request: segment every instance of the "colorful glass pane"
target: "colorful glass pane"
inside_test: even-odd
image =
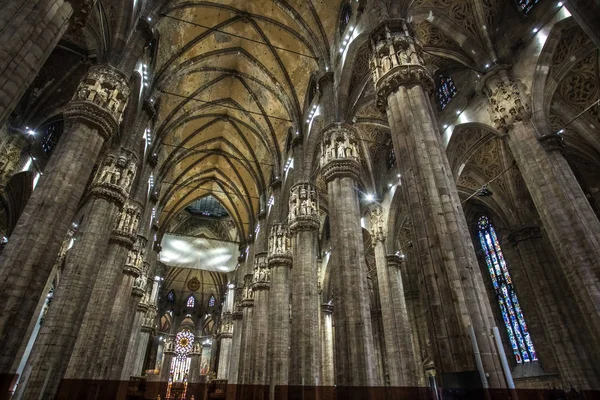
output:
[[[194,334],[188,329],[178,332],[175,338],[175,352],[179,358],[187,357],[191,351],[193,347],[194,341]]]
[[[485,259],[495,292],[510,343],[517,363],[536,361],[537,357],[530,334],[529,334],[523,313],[515,291],[512,282],[508,268],[503,256],[502,250],[493,226],[487,217],[483,216],[478,220],[479,237],[480,243],[485,255]]]
[[[519,6],[524,13],[528,13],[538,1],[539,0],[517,0],[517,2]]]
[[[186,307],[191,308],[195,307],[195,298],[192,296],[190,296],[187,301],[186,306]]]
[[[452,98],[456,96],[457,91],[455,85],[450,77],[439,76],[437,84],[437,98],[440,109],[444,109],[452,99]]]
[[[167,296],[167,300],[170,302],[174,302],[175,300],[175,294],[173,290],[169,291],[171,292],[168,292]]]
[[[214,296],[215,295],[211,295],[211,296],[208,303],[208,307],[210,308],[215,306],[216,300]]]

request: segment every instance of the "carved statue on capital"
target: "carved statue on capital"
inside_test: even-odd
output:
[[[130,93],[128,78],[121,72],[109,65],[97,65],[91,67],[80,83],[78,88],[65,112],[65,119],[78,119],[85,120],[94,124],[99,128],[99,133],[108,138],[112,136],[121,120],[129,99]]]
[[[359,147],[356,132],[351,126],[339,123],[335,123],[326,128],[322,134],[320,162],[324,177],[326,181],[342,176],[349,176],[357,178],[360,172],[360,164]]]
[[[141,215],[141,205],[135,201],[129,200],[127,202],[121,210],[115,224],[111,238],[111,241],[121,243],[127,247],[131,248],[136,240],[136,236],[139,226]],[[137,241],[143,240],[145,243],[145,239],[141,239]]]
[[[135,278],[132,290],[132,296],[141,298],[145,295],[146,291],[146,287],[148,282],[147,277],[143,274]]]
[[[132,185],[135,175],[137,167],[137,160],[131,153],[123,152],[119,154],[109,154],[102,162],[96,173],[92,186],[92,194],[115,201],[119,204],[124,204]]]
[[[377,104],[380,109],[386,110],[388,96],[401,86],[421,85],[426,90],[430,92],[433,88],[433,80],[426,68],[422,56],[422,47],[415,38],[413,29],[409,22],[403,19],[393,19],[384,21],[375,28],[371,35],[371,65],[373,80],[375,84],[377,95]]]
[[[371,211],[370,216],[371,236],[374,243],[379,242],[384,242],[386,238],[384,222],[384,214],[382,206],[376,205]]]
[[[254,299],[253,283],[252,283],[254,275],[250,274],[244,277],[244,283],[241,302],[241,307],[248,307],[253,305]]]
[[[164,354],[171,354],[171,355],[175,354],[175,337],[171,335],[170,335],[165,338],[163,350]]]
[[[530,116],[530,109],[522,97],[518,85],[510,75],[507,69],[500,69],[485,77],[485,91],[489,99],[491,114],[495,127],[501,132],[508,133],[516,121],[527,121]]]
[[[319,225],[318,210],[318,195],[315,187],[308,183],[301,183],[292,187],[291,191],[289,207],[289,217],[290,228],[292,231],[300,229],[318,229]]]
[[[146,329],[148,331],[154,331],[156,327],[156,324],[157,310],[156,306],[149,305],[149,306],[146,312],[142,321],[142,329]]]
[[[252,289],[255,291],[263,289],[268,289],[270,286],[271,271],[268,267],[267,258],[267,253],[260,253],[256,255],[254,263],[254,271],[252,279]]]
[[[269,263],[282,262],[291,262],[292,255],[291,240],[290,232],[286,224],[274,224],[271,228],[269,237],[268,252]]]
[[[21,158],[21,154],[26,144],[26,142],[22,135],[11,132],[0,131],[0,188],[5,187],[9,180],[16,171],[19,165],[19,162]]]

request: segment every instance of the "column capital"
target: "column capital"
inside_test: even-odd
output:
[[[313,231],[319,229],[320,224],[318,210],[319,212],[318,201],[319,201],[316,187],[306,181],[292,186],[289,203],[289,217],[290,229],[292,233],[299,231],[308,230]]]
[[[268,267],[267,256],[267,252],[262,252],[257,254],[256,254],[254,262],[254,272],[252,278],[252,290],[255,291],[262,290],[266,290],[270,289],[270,277],[271,273]]]
[[[110,237],[110,241],[123,246],[129,249],[133,247],[135,240],[140,240],[137,236],[142,209],[142,205],[138,202],[130,199],[126,203],[120,212]]]
[[[253,278],[253,274],[248,274],[244,276],[244,285],[242,290],[241,301],[240,306],[243,308],[248,307],[252,307],[254,304],[254,296],[252,282]]]
[[[389,267],[396,267],[401,268],[405,261],[405,259],[399,255],[395,254],[388,254],[386,257],[387,262]]]
[[[541,228],[537,226],[526,226],[513,231],[507,237],[508,241],[512,244],[516,244],[522,241],[541,238],[542,236]]]
[[[143,236],[138,236],[137,239],[128,253],[126,261],[124,267],[124,272],[128,275],[132,276],[136,278],[139,277],[144,269],[144,264],[146,248],[146,240]]]
[[[383,208],[379,205],[375,205],[371,210],[370,215],[370,219],[371,235],[373,242],[373,246],[377,245],[377,243],[381,243],[385,242],[386,238],[384,220],[384,215]]]
[[[562,136],[558,134],[550,134],[542,136],[539,140],[543,147],[548,153],[553,152],[558,152],[563,153],[565,148],[564,140]]]
[[[531,114],[528,104],[522,99],[518,85],[510,74],[506,66],[499,65],[486,74],[482,79],[484,86],[484,90],[488,96],[492,119],[496,128],[501,132],[507,134],[512,128],[515,122],[522,121],[529,121]]]
[[[149,305],[147,310],[142,321],[142,330],[150,331],[154,331],[156,327],[156,325],[157,307],[153,305]]]
[[[370,34],[371,45],[371,67],[377,95],[377,106],[382,110],[386,110],[388,97],[401,86],[421,85],[427,91],[432,91],[434,86],[433,79],[425,67],[422,55],[422,48],[415,38],[412,26],[405,19],[392,19],[381,22]]]
[[[98,169],[95,175],[91,186],[90,195],[104,198],[117,204],[122,207],[127,199],[137,168],[137,158],[133,153],[123,150],[119,152],[107,155],[103,160]]]
[[[286,224],[278,223],[280,224],[273,224],[270,230],[268,246],[268,262],[270,268],[279,265],[292,266],[292,258],[291,237],[289,229]]]
[[[147,280],[144,275],[143,275],[136,277],[132,288],[132,296],[141,298],[145,296],[146,290]]]
[[[80,83],[74,96],[64,112],[65,120],[81,120],[93,124],[98,130],[99,134],[108,139],[113,135],[122,119],[124,110],[129,100],[130,92],[127,76],[117,69],[108,64],[92,66]]]
[[[324,129],[322,133],[320,164],[323,176],[326,182],[332,181],[337,178],[349,177],[355,180],[359,179],[361,167],[359,159],[359,148],[356,131],[351,125],[340,123],[333,123]]]

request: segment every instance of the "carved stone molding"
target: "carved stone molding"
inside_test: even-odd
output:
[[[359,148],[356,131],[350,126],[345,124],[335,123],[326,128],[322,134],[320,162],[324,179],[327,182],[339,177],[350,177],[354,179],[358,179],[360,171],[360,163]]]
[[[152,305],[149,305],[145,315],[142,321],[142,331],[147,331],[145,332],[154,331],[156,328],[156,324],[157,310],[156,306]]]
[[[517,84],[505,68],[500,68],[495,71],[493,71],[483,78],[485,85],[485,91],[488,97],[490,105],[492,119],[496,128],[501,132],[506,134],[511,130],[515,122],[520,121],[527,121],[530,117],[530,108],[522,98]]]
[[[405,261],[404,258],[398,255],[394,254],[391,254],[386,256],[387,264],[388,262],[388,267],[393,268],[391,267],[401,268],[404,264]]]
[[[542,238],[542,233],[540,227],[534,226],[526,226],[512,232],[508,235],[507,240],[512,244],[516,244],[522,241],[525,241],[533,239],[538,239]]]
[[[98,132],[108,140],[117,129],[128,101],[130,93],[127,77],[121,72],[109,65],[97,65],[90,68],[87,74],[82,80],[73,98],[67,107],[64,113],[66,120],[83,120],[92,124],[98,128]]]
[[[434,85],[433,80],[426,68],[423,59],[421,45],[416,41],[412,26],[404,19],[394,19],[381,22],[371,33],[371,64],[373,80],[375,84],[377,96],[377,105],[380,110],[386,110],[388,97],[400,87],[405,86],[421,85],[427,91],[433,90]]]
[[[132,296],[134,297],[138,297],[142,298],[146,292],[147,281],[146,277],[142,274],[141,276],[136,277],[132,288]]]
[[[371,236],[373,241],[373,245],[376,245],[377,242],[384,242],[386,239],[383,208],[378,205],[371,209],[370,217],[371,231]]]
[[[291,188],[291,193],[289,203],[289,219],[291,233],[304,230],[318,230],[319,226],[320,226],[318,212],[319,208],[318,203],[319,200],[316,188],[311,183],[299,183]]]
[[[249,274],[244,277],[244,284],[242,293],[241,304],[242,308],[246,307],[250,307],[254,305],[254,296],[252,280],[253,280],[253,274]]]
[[[92,184],[91,195],[102,197],[115,202],[121,206],[125,203],[136,173],[137,165],[137,158],[128,152],[124,151],[119,154],[111,154],[105,157],[97,171]]]
[[[144,264],[146,248],[146,240],[143,236],[138,236],[132,248],[129,250],[126,262],[125,261],[124,272],[127,274],[136,277],[136,278],[140,276],[145,268],[144,269]]]
[[[334,305],[329,303],[324,303],[322,304],[321,305],[321,311],[327,314],[332,314],[334,310]]]
[[[254,261],[254,272],[252,278],[252,291],[263,290],[267,290],[270,288],[270,284],[271,272],[268,266],[267,257],[267,253],[263,252],[257,254]]]
[[[290,232],[286,224],[274,224],[271,228],[269,237],[268,250],[268,260],[269,266],[282,265],[286,265],[291,266],[292,262],[292,256],[291,237]]]
[[[173,355],[175,354],[175,337],[172,335],[168,335],[165,339],[163,348],[163,352],[164,354]]]
[[[542,145],[547,152],[559,152],[563,153],[565,148],[565,144],[562,136],[557,134],[552,134],[543,136],[539,139]]]
[[[233,336],[233,324],[229,321],[223,321],[220,325],[217,332],[217,339],[219,340],[223,338],[232,338]]]
[[[135,242],[141,216],[142,207],[139,203],[129,199],[122,209],[115,223],[115,227],[113,229],[110,240],[111,242],[120,244],[130,249],[133,247],[134,242]]]

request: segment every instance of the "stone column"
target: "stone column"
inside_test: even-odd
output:
[[[600,222],[597,217],[562,153],[564,146],[562,137],[556,133],[539,138],[529,120],[530,112],[527,103],[523,101],[517,85],[506,69],[498,69],[485,77],[485,89],[490,101],[490,109],[496,128],[507,135],[506,139],[533,200],[549,240],[553,247],[567,282],[576,299],[576,303],[583,318],[577,321],[582,336],[580,340],[594,360],[600,360]],[[600,364],[596,363],[596,370],[600,370]]]
[[[232,344],[231,359],[229,365],[228,385],[237,385],[239,382],[239,374],[240,358],[242,339],[242,322],[243,314],[242,309],[243,283],[238,281],[235,289],[234,308],[232,315],[233,333]]]
[[[163,352],[162,363],[160,371],[160,382],[168,382],[170,375],[170,370],[173,357],[175,354],[175,335],[168,335],[165,339],[164,343]]]
[[[65,110],[65,129],[60,141],[25,209],[5,249],[0,257],[0,362],[0,375],[13,373],[16,369],[15,356],[18,352],[28,326],[52,269],[54,258],[50,255],[58,253],[64,235],[71,224],[97,158],[104,143],[116,131],[129,95],[128,80],[123,74],[108,66],[96,66],[91,68],[81,83],[74,97]],[[99,95],[101,86],[104,91]]]
[[[346,125],[334,124],[324,130],[321,151],[321,164],[323,176],[328,185],[332,251],[336,255],[332,259],[332,269],[333,295],[336,308],[333,318],[335,333],[336,385],[344,387],[353,386],[365,387],[377,385],[377,380],[370,307],[369,303],[363,300],[369,297],[362,234],[358,184],[360,169],[357,136],[353,129]]]
[[[508,238],[521,262],[512,264],[510,271],[518,293],[521,305],[524,310],[532,336],[542,364],[547,372],[547,365],[552,364],[548,359],[552,351],[559,372],[565,386],[572,385],[577,388],[592,387],[594,382],[600,382],[594,367],[593,355],[576,346],[585,333],[577,329],[577,320],[584,319],[577,310],[567,285],[564,284],[564,276],[560,270],[549,268],[555,261],[543,241],[541,229],[535,226],[527,226],[512,232]],[[549,351],[544,353],[533,325],[529,323],[530,315],[540,322],[540,328],[548,341],[544,345]]]
[[[36,0],[30,1],[14,0],[2,1],[2,12],[0,16],[0,126],[2,126],[34,79],[69,26],[69,20],[73,12],[71,5],[66,0]]]
[[[148,307],[143,319],[140,331],[138,332],[132,332],[132,337],[135,338],[137,333],[136,345],[132,348],[136,348],[135,352],[136,356],[133,360],[130,370],[132,376],[141,376],[144,371],[145,358],[148,352],[148,348],[151,339],[154,335],[156,331],[158,307],[157,308],[160,279],[155,277],[153,280],[152,290],[146,301],[141,303],[147,303]]]
[[[271,387],[271,398],[275,398],[275,386],[287,386],[288,382],[289,370],[290,323],[289,316],[290,288],[290,272],[292,264],[292,256],[291,239],[288,227],[284,224],[273,224],[270,231],[268,248],[269,253],[268,257],[271,279],[268,310],[268,322],[269,326],[267,343],[268,377]]]
[[[271,272],[268,265],[266,252],[256,253],[252,283],[252,288],[254,295],[254,313],[252,323],[252,347],[251,362],[252,368],[249,383],[256,385],[263,385],[267,383],[267,356],[268,338],[269,316],[269,302],[270,276]]]
[[[292,243],[294,266],[292,270],[292,293],[291,302],[292,318],[291,327],[289,381],[290,386],[303,386],[314,387],[320,385],[320,337],[318,327],[318,312],[319,304],[317,258],[318,254],[316,244],[319,226],[319,218],[318,195],[315,187],[308,183],[298,183],[291,188],[289,212],[288,220],[292,237]]]
[[[220,343],[219,362],[218,366],[217,379],[222,380],[222,379],[227,380],[229,376],[229,371],[232,348],[233,328],[232,314],[229,312],[224,314],[222,323],[217,335],[217,339]]]
[[[415,255],[420,271],[420,280],[424,288],[421,292],[425,298],[432,341],[436,371],[442,376],[442,386],[473,387],[481,382],[492,387],[505,387],[505,382],[491,333],[493,317],[456,187],[442,142],[429,95],[433,82],[422,61],[420,48],[408,23],[401,19],[382,22],[371,34],[372,54],[372,71],[377,93],[377,103],[380,108],[386,110],[400,172],[404,178],[402,187],[414,228]],[[480,353],[483,370],[478,372],[470,332],[474,332]]]
[[[130,254],[127,264],[130,269],[141,271],[142,263],[141,253],[132,250],[136,239],[136,234],[139,224],[141,209],[141,205],[132,201],[128,201],[121,211],[110,237],[108,248],[103,256],[99,268],[98,277],[92,291],[75,345],[65,375],[65,379],[94,379],[94,364],[100,362],[97,352],[102,343],[110,315],[108,312],[115,297],[122,268],[121,262]]]
[[[383,326],[384,350],[387,371],[389,378],[389,385],[394,387],[407,386],[416,386],[413,372],[415,368],[414,360],[410,338],[412,333],[410,328],[402,283],[402,278],[398,273],[398,261],[393,258],[386,258],[385,242],[386,238],[383,217],[383,210],[379,205],[371,209],[371,236],[373,240]]]
[[[192,384],[200,382],[200,368],[201,358],[203,346],[201,337],[196,337],[194,341],[193,348],[189,355],[190,355],[190,368],[188,378],[188,383]]]
[[[37,398],[41,395],[51,397],[55,395],[59,384],[64,376],[83,322],[87,324],[83,329],[87,332],[89,325],[95,324],[100,316],[95,309],[85,320],[86,309],[98,275],[97,261],[102,255],[106,255],[109,237],[114,239],[118,237],[124,242],[131,244],[132,229],[136,230],[140,212],[125,213],[126,217],[117,218],[119,210],[125,203],[135,172],[137,160],[130,153],[122,152],[118,154],[110,154],[105,158],[94,179],[86,206],[87,210],[74,245],[66,257],[63,275],[45,319],[44,324],[33,348],[29,362],[32,367],[32,372],[22,392],[22,399],[30,399]],[[124,235],[111,235],[112,227]]]
[[[326,303],[321,305],[321,310],[320,314],[321,318],[321,326],[320,330],[321,334],[321,357],[322,368],[321,371],[321,377],[322,385],[332,387],[335,385],[335,372],[334,343],[333,320],[333,305]]]
[[[241,328],[241,340],[238,383],[245,385],[250,384],[250,376],[252,369],[252,335],[254,311],[254,294],[252,284],[252,274],[245,274],[244,279],[243,291],[241,305],[243,317],[243,322]]]
[[[146,344],[150,333],[147,329],[144,334],[142,327],[147,314],[151,310],[147,300],[149,294],[146,292],[142,297],[141,301],[137,304],[130,334],[123,349],[126,353],[121,371],[120,378],[123,381],[128,381],[134,372],[133,369],[133,364],[137,356],[138,348],[139,344]],[[145,342],[142,341],[145,337]]]

